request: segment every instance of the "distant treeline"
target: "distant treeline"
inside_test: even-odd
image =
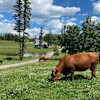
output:
[[[19,36],[15,34],[7,33],[5,34],[0,34],[0,40],[9,40],[18,42],[19,40]],[[32,42],[37,38],[35,37],[36,38],[31,38],[25,37],[27,41],[28,39],[31,43]]]
[[[10,40],[18,42],[18,40],[19,36],[15,34],[7,33],[5,34],[0,34],[0,40]]]

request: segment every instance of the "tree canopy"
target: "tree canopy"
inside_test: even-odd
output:
[[[78,52],[85,52],[83,51],[87,52],[91,52],[94,51],[98,52],[99,51],[100,53],[100,23],[97,23],[91,20],[91,17],[90,16],[88,17],[83,21],[82,25],[82,29],[81,29],[77,26],[76,25],[68,26],[64,25],[64,27],[62,27],[61,32],[61,41],[60,43],[62,47],[63,45],[65,49],[68,50],[69,55],[70,54],[74,54]]]

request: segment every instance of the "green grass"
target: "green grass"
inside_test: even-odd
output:
[[[0,65],[9,65],[9,64],[21,63],[21,62],[29,61],[29,60],[37,59],[33,57],[24,57],[23,61],[20,61],[18,56],[6,56],[6,55],[0,55],[0,60],[2,60],[3,61],[3,63],[0,63]],[[65,53],[61,53],[61,52],[59,52],[59,55],[56,56],[56,55],[55,55],[50,58],[51,60],[60,60],[61,57],[65,56]],[[66,54],[67,55],[67,53]],[[37,58],[38,58],[38,57]]]
[[[0,65],[8,65],[17,63],[26,62],[27,61],[37,59],[33,57],[24,57],[22,61],[20,61],[18,56],[10,56],[0,55],[0,61],[2,58],[3,63],[0,63]],[[37,58],[38,58],[38,57],[37,56]]]
[[[18,53],[18,48],[19,46],[17,42],[11,41],[0,41],[0,55],[17,55]]]
[[[53,55],[51,58],[51,60],[55,60],[58,59],[58,60],[62,58],[60,57],[63,57],[69,54],[67,53],[63,53],[60,51],[59,50],[59,55]]]
[[[89,70],[82,72],[75,72],[75,80],[73,81],[70,80],[70,77],[67,81],[65,80],[58,80],[54,83],[48,80],[52,79],[51,78],[51,68],[55,68],[59,61],[53,60],[50,61],[42,62],[28,65],[20,67],[6,69],[0,71],[0,100],[99,100],[100,96],[100,65],[97,66],[96,76],[97,77],[92,80],[89,80],[91,76],[91,71]],[[64,77],[62,74],[60,76],[61,78]],[[70,76],[69,74],[68,78]]]
[[[0,63],[0,65],[12,64],[26,61],[36,59],[33,57],[24,57],[23,61],[19,61],[19,55],[18,57],[19,50],[19,46],[18,42],[10,41],[0,41],[0,60],[3,60],[3,64]],[[29,42],[26,42],[26,46],[25,53],[37,53],[44,54],[48,52],[53,51],[53,48],[45,49],[40,49],[34,48],[34,44],[30,44]]]
[[[18,42],[10,41],[0,41],[0,55],[18,55],[19,51],[19,43]],[[34,48],[34,44],[29,44],[31,43],[27,42],[26,45],[25,53],[46,53],[53,50],[52,48],[48,49],[40,49]]]

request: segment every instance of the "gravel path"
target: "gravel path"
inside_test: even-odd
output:
[[[35,60],[28,61],[20,63],[8,65],[4,65],[0,66],[0,71],[2,69],[6,69],[12,67],[16,67],[25,65],[35,63],[39,61],[39,59],[35,59]],[[52,55],[53,57],[54,52],[48,52],[45,56],[45,57],[50,58]]]

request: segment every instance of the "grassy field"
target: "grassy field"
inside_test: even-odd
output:
[[[18,42],[10,41],[0,41],[0,60],[3,60],[3,64],[0,63],[0,65],[12,64],[21,62],[36,59],[32,57],[24,57],[23,61],[19,61],[18,52],[19,54],[19,46]],[[45,49],[38,49],[34,48],[34,44],[29,44],[31,43],[27,42],[26,45],[25,53],[37,53],[44,54],[48,52],[53,51],[53,48]]]
[[[50,61],[42,62],[28,65],[20,67],[12,68],[0,71],[0,100],[99,100],[100,98],[100,65],[97,66],[96,74],[96,78],[95,78],[92,80],[90,80],[91,75],[91,71],[89,70],[82,72],[75,72],[75,80],[73,81],[71,81],[69,77],[68,80],[58,80],[54,83],[53,83],[50,81],[51,77],[51,68],[55,68],[59,61],[59,60],[52,60]],[[62,78],[64,77],[61,73],[60,77]],[[70,76],[71,75],[67,76],[70,77]]]
[[[0,63],[0,65],[8,65],[18,63],[25,62],[30,60],[34,60],[34,59],[38,58],[37,56],[36,58],[30,57],[23,57],[25,58],[21,61],[20,61],[18,56],[10,56],[0,55],[0,61],[2,58],[3,63]]]
[[[10,41],[0,41],[0,55],[18,55],[19,51],[19,46],[18,42]],[[52,48],[50,49],[38,49],[34,48],[34,44],[29,44],[31,43],[27,42],[26,45],[25,53],[46,53],[53,50]]]

